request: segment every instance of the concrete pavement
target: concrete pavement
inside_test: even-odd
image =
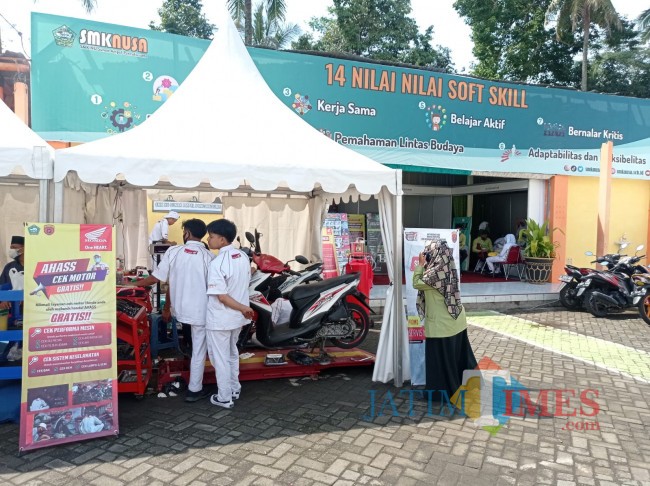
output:
[[[147,398],[141,402],[127,396],[120,398],[121,436],[49,448],[17,456],[17,425],[0,424],[0,484],[130,485],[287,484],[303,485],[326,484],[454,484],[491,485],[519,484],[650,485],[650,386],[647,375],[650,327],[632,315],[600,320],[589,315],[552,309],[511,314],[471,313],[469,333],[476,356],[490,358],[530,390],[551,389],[598,390],[599,413],[592,417],[511,418],[493,435],[468,417],[429,416],[426,403],[417,400],[409,417],[409,399],[391,386],[371,382],[371,369],[352,369],[324,374],[320,380],[274,380],[245,383],[241,398],[232,411],[216,409],[206,401],[186,405],[181,398]],[[375,411],[391,394],[399,416],[391,415],[392,404],[384,406],[385,415],[368,419],[372,413],[371,396],[375,397]],[[377,328],[368,344],[376,343]]]

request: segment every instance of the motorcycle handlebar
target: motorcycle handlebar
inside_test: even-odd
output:
[[[289,275],[300,276],[301,274],[302,273],[295,271],[291,270],[287,270],[287,273],[291,274]]]

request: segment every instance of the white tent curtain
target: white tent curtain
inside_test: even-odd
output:
[[[115,219],[118,230],[117,237],[118,255],[124,255],[126,268],[133,268],[137,266],[149,267],[151,259],[149,254],[148,243],[149,231],[148,231],[147,208],[148,201],[146,191],[142,189],[128,188],[130,189],[122,189],[114,207]]]
[[[38,211],[35,218],[31,216],[23,220],[46,222],[48,214],[48,182],[53,176],[53,158],[54,150],[39,136],[34,132],[6,106],[4,102],[0,99],[0,125],[1,129],[0,148],[0,176],[25,176],[31,179],[39,180]],[[22,208],[18,208],[18,214],[23,213]]]
[[[66,177],[63,193],[63,217],[61,222],[79,224],[111,224],[116,226],[116,255],[124,255],[126,268],[133,268],[137,266],[148,266],[149,260],[147,243],[148,235],[147,212],[147,196],[145,190],[138,188],[124,188],[117,185],[105,186],[83,183],[74,174],[70,174]]]
[[[25,235],[24,222],[30,222],[37,221],[39,217],[39,189],[38,184],[35,180],[33,184],[4,184],[0,185],[0,207],[3,209],[0,212],[0,271],[10,261],[7,252],[13,235]]]
[[[248,246],[244,236],[246,231],[253,233],[256,228],[262,234],[261,245],[263,252],[273,255],[283,261],[291,260],[298,254],[313,258],[311,254],[313,233],[309,229],[312,225],[313,216],[309,198],[305,197],[296,198],[278,197],[233,197],[222,197],[224,205],[224,217],[234,222],[237,226],[242,245]]]
[[[391,282],[387,290],[382,325],[373,375],[373,381],[385,383],[393,379],[395,386],[401,386],[404,381],[410,379],[408,335],[405,310],[402,304],[402,241],[401,194],[395,197],[383,189],[379,199],[379,206],[382,238],[384,243],[388,275]],[[401,172],[398,176],[401,182]]]
[[[315,211],[319,211],[317,198],[306,195],[288,195],[284,194],[248,193],[243,189],[232,193],[228,192],[207,190],[181,190],[149,189],[147,194],[150,201],[167,201],[170,196],[174,202],[195,202],[212,203],[218,196],[224,208],[223,217],[233,221],[237,227],[242,246],[248,246],[244,232],[253,232],[256,228],[264,235],[261,240],[262,249],[267,253],[271,254],[284,261],[290,260],[299,254],[311,259],[320,259],[320,249],[314,250],[320,243],[320,233],[316,234],[312,229],[314,225]],[[222,216],[207,213],[196,216],[207,223]],[[180,212],[181,221],[188,219],[186,213]],[[164,213],[159,213],[160,218]]]
[[[410,380],[410,373],[407,324],[405,309],[403,305],[402,288],[402,212],[401,204],[402,182],[401,171],[395,171],[397,196],[393,195],[385,186],[378,195],[381,230],[386,258],[388,276],[391,282],[386,292],[382,325],[373,374],[373,381],[386,383],[392,380],[396,386],[401,386],[405,380]],[[359,194],[354,188],[350,188],[345,193],[337,195],[331,194],[323,194],[325,212],[328,205],[332,200],[346,202],[361,199],[368,199],[373,196]],[[319,233],[322,226],[322,219],[317,229]]]

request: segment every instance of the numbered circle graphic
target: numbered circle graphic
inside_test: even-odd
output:
[[[427,105],[426,104],[424,101],[420,101],[418,105],[420,109],[425,109]]]
[[[91,99],[91,101],[94,105],[98,105],[102,103],[103,99],[102,98],[99,94],[93,94],[90,99]]]
[[[284,96],[291,96],[292,92],[292,90],[291,89],[287,87],[288,88],[284,88],[283,91]]]
[[[543,125],[544,121],[542,117],[539,117],[537,120],[537,124],[539,125]]]
[[[149,72],[150,71],[145,71],[142,76],[145,81],[149,82],[153,80],[153,73]]]
[[[499,149],[502,150],[504,150],[506,146],[505,143],[501,142],[499,145]]]
[[[153,94],[152,100],[156,101],[163,102],[167,100],[178,89],[179,83],[173,77],[166,75],[162,75],[155,79],[152,86]]]

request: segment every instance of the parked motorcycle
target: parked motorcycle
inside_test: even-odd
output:
[[[251,277],[250,289],[260,291],[271,303],[280,298],[288,298],[289,293],[298,285],[309,282],[322,280],[322,263],[315,263],[300,271],[293,271],[289,265],[293,260],[305,266],[310,263],[308,259],[301,255],[296,255],[294,259],[284,263],[275,257],[261,252],[259,240],[261,234],[255,230],[255,236],[247,231],[245,235],[250,244],[250,248],[242,248],[249,256],[252,262],[256,264],[257,269]]]
[[[323,262],[316,262],[297,272],[290,274],[278,288],[283,298],[288,298],[291,291],[299,285],[314,282],[322,281]],[[305,259],[305,262],[298,260],[298,255],[295,260],[301,263],[306,264],[311,263]]]
[[[632,278],[639,295],[635,296],[633,303],[637,306],[641,318],[650,326],[650,274],[644,273],[634,274]]]
[[[640,291],[634,283],[631,276],[637,273],[648,273],[647,269],[637,263],[646,256],[640,256],[636,255],[632,257],[622,257],[617,264],[608,271],[595,273],[589,277],[595,288],[585,295],[583,301],[586,309],[593,315],[597,317],[605,317],[610,313],[621,312],[635,305],[635,298],[640,295]],[[637,253],[645,247],[641,245],[635,249]]]
[[[583,294],[588,287],[584,285],[579,285],[590,275],[599,271],[585,266],[581,268],[571,265],[566,264],[565,269],[566,274],[559,277],[560,281],[564,282],[564,286],[560,289],[559,297],[560,303],[566,308],[570,310],[581,309],[583,306]],[[620,254],[609,254],[598,258],[590,263],[598,263],[608,268],[613,267],[620,259]],[[592,256],[592,252],[587,252],[587,256]]]
[[[370,309],[366,297],[358,289],[360,278],[358,272],[310,284],[296,285],[286,294],[292,309],[288,322],[274,323],[272,319],[272,309],[269,297],[273,290],[261,284],[273,279],[269,276],[263,281],[264,275],[286,275],[302,277],[299,272],[288,269],[288,265],[273,256],[261,253],[259,243],[259,232],[254,235],[246,235],[252,246],[250,256],[259,269],[255,273],[262,274],[257,282],[253,280],[249,289],[251,306],[255,312],[253,322],[242,330],[238,345],[242,347],[249,343],[254,333],[256,342],[267,348],[277,348],[309,345],[313,348],[320,346],[322,363],[326,361],[325,342],[329,339],[335,346],[348,349],[360,345],[366,338],[370,323],[369,315]]]

